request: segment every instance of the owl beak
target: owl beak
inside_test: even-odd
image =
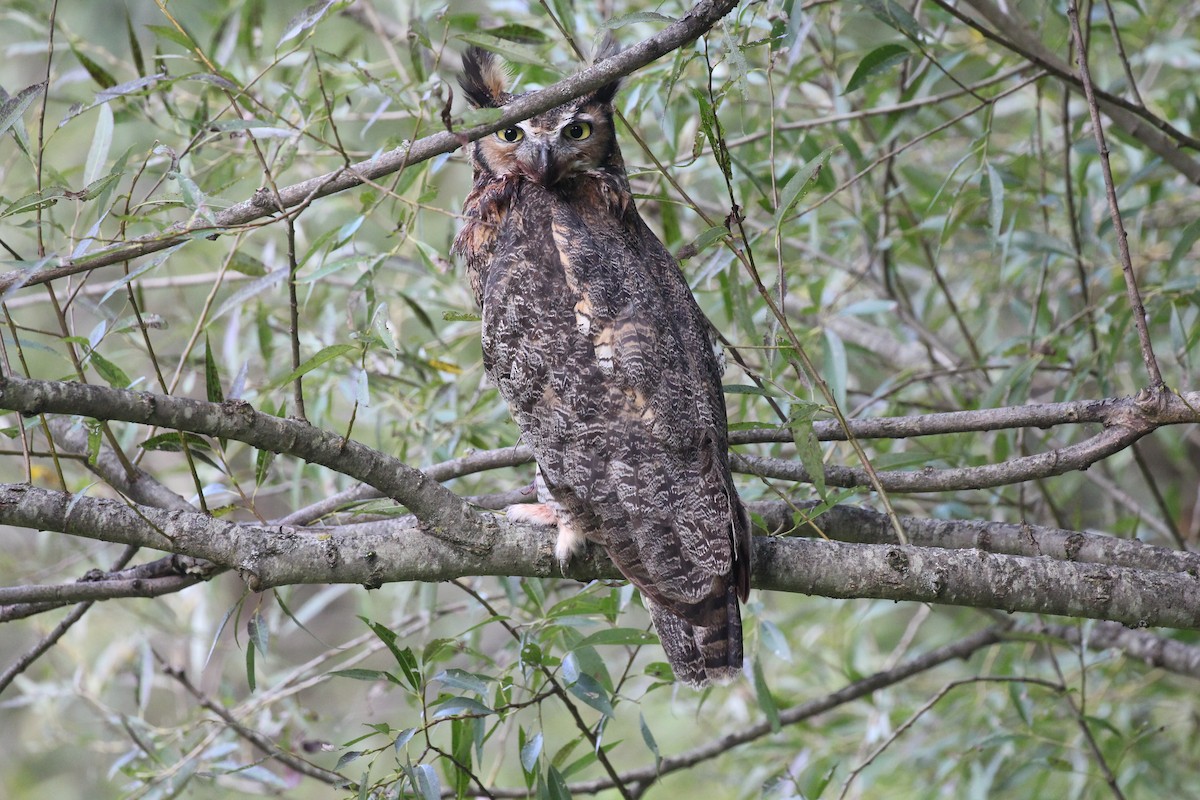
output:
[[[560,176],[553,160],[548,143],[542,143],[536,151],[534,157],[534,170],[540,183],[548,187],[554,185]]]

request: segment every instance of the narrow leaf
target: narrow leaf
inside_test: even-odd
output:
[[[245,662],[246,668],[246,674],[248,687],[251,692],[255,691],[256,687],[255,664],[255,648],[251,646],[246,648]]]
[[[808,162],[790,178],[781,193],[780,204],[776,211],[774,221],[775,230],[778,231],[784,219],[794,205],[802,199],[811,189],[824,166],[839,145],[833,145],[822,152]]]
[[[495,713],[492,709],[480,701],[467,697],[452,697],[435,706],[433,718],[438,719],[463,715],[476,716],[486,716]]]
[[[874,76],[889,69],[895,65],[907,59],[911,54],[909,49],[903,45],[892,43],[877,48],[866,55],[859,63],[842,93],[844,95],[852,93],[866,84]]]
[[[224,397],[219,372],[213,355],[209,338],[206,332],[205,339],[205,369],[206,391],[208,401],[214,403],[220,403],[224,401]]]
[[[649,631],[632,628],[613,628],[598,631],[584,638],[571,649],[577,649],[588,646],[603,645],[639,646],[656,644],[659,640],[655,634]]]
[[[848,365],[844,342],[830,329],[826,328],[824,332],[825,348],[822,374],[829,385],[835,401],[839,407],[845,407],[848,375]]]
[[[256,458],[255,471],[255,477],[256,487],[262,488],[269,474],[270,468],[276,454],[268,450],[258,450]]]
[[[318,0],[294,16],[288,23],[281,37],[277,43],[276,48],[305,31],[316,25],[320,20],[335,4],[336,0]]]
[[[1172,269],[1177,266],[1181,259],[1185,256],[1200,237],[1200,218],[1194,220],[1185,227],[1183,229],[1179,236],[1179,240],[1173,250],[1169,260],[1169,265]]]
[[[500,55],[510,62],[526,64],[541,67],[554,74],[558,74],[559,70],[532,48],[503,39],[482,32],[460,34],[458,38],[468,43],[473,44]]]
[[[585,703],[606,716],[611,717],[615,716],[614,710],[603,686],[593,677],[585,673],[580,673],[574,682],[567,687],[570,692]]]
[[[84,169],[84,185],[93,184],[101,175],[101,171],[107,161],[112,142],[114,120],[111,108],[107,103],[99,107],[96,126]]]
[[[77,48],[74,44],[71,44],[70,49],[80,63],[92,78],[102,89],[106,89],[116,85],[117,82],[110,73]]]
[[[25,213],[57,204],[58,198],[65,197],[69,191],[64,187],[55,185],[48,187],[39,192],[35,192],[24,196],[16,200],[0,213],[0,218],[21,213]]]
[[[187,445],[193,450],[211,450],[210,444],[198,434],[175,431],[169,431],[149,438],[140,444],[141,450],[150,451],[181,452],[182,448],[182,440],[186,439]]]
[[[534,45],[547,43],[551,39],[545,32],[537,28],[520,24],[510,23],[498,27],[490,28],[485,31],[488,35],[514,42]]]
[[[781,722],[777,704],[766,683],[760,660],[755,660],[753,668],[753,682],[759,706],[766,717],[772,731],[777,733],[781,727]]]
[[[18,121],[28,107],[45,89],[45,83],[37,83],[25,88],[0,105],[0,134],[4,133]]]
[[[265,620],[260,613],[256,611],[250,618],[247,623],[247,633],[251,643],[264,656],[268,654],[269,638],[269,631]]]
[[[652,753],[657,761],[661,760],[661,755],[655,739],[643,715],[639,713],[640,726],[641,734],[644,742],[648,748]]]
[[[480,695],[486,694],[488,690],[487,684],[478,676],[460,669],[444,670],[433,677],[430,681],[440,683],[447,687],[476,693]]]
[[[441,792],[440,779],[431,765],[422,764],[415,767],[414,772],[416,779],[416,789],[423,800],[440,800]]]
[[[523,770],[527,773],[531,773],[535,768],[543,746],[543,734],[539,731],[533,738],[528,741],[521,747],[520,754],[520,760]]]
[[[999,173],[989,161],[986,167],[990,199],[989,210],[989,220],[991,237],[994,246],[998,244],[1002,233],[1004,202],[1004,185]]]
[[[813,426],[813,422],[821,407],[816,403],[796,402],[789,409],[788,425],[792,432],[795,446],[802,465],[810,477],[819,496],[825,498],[826,490],[822,453]]]
[[[681,261],[694,257],[729,234],[729,229],[719,225],[708,228],[700,234],[691,242],[681,248],[677,256]]]
[[[303,363],[285,377],[272,383],[269,389],[274,389],[292,382],[325,363],[351,352],[359,351],[359,346],[351,344],[339,344],[325,347],[315,355]]]
[[[356,668],[338,670],[327,673],[334,676],[344,677],[356,680],[367,681],[387,680],[387,675],[384,671]]]
[[[547,792],[546,796],[552,800],[571,800],[572,796],[561,773],[555,767],[551,766],[548,771],[546,786]]]
[[[132,59],[138,74],[142,75],[146,74],[146,71],[143,54],[141,47],[133,27],[131,18],[126,7],[125,21]]]
[[[127,374],[119,367],[93,350],[89,358],[90,363],[99,375],[113,388],[123,389],[128,387],[131,381]]]
[[[91,420],[86,424],[87,432],[87,454],[88,464],[94,466],[97,462],[102,442],[102,432],[101,425],[96,420]]]

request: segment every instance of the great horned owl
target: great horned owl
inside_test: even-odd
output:
[[[641,219],[633,201],[615,134],[612,102],[619,85],[613,82],[590,94],[481,139],[473,145],[474,185],[464,204],[465,223],[453,246],[465,259],[475,298],[483,306],[482,343],[485,369],[502,394],[538,464],[542,504],[510,508],[510,517],[558,524],[556,555],[564,562],[588,540],[602,546],[623,575],[641,591],[676,677],[695,687],[730,679],[742,669],[740,601],[747,598],[751,568],[749,521],[735,489],[728,464],[726,414],[718,364],[706,320],[674,259]],[[475,107],[502,107],[512,100],[503,68],[485,51],[474,47],[464,55],[460,84]]]

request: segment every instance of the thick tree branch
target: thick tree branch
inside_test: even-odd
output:
[[[254,196],[214,215],[212,222],[194,221],[176,223],[163,231],[104,248],[81,258],[61,258],[56,267],[35,272],[15,271],[0,275],[0,295],[17,285],[43,283],[68,275],[126,261],[160,251],[192,239],[212,236],[277,213],[280,205],[288,209],[362,185],[444,153],[452,152],[462,145],[585,94],[626,75],[701,36],[737,5],[736,0],[699,0],[690,12],[658,33],[597,64],[544,89],[513,100],[496,121],[456,131],[444,131],[399,147],[372,159],[291,185],[279,187],[277,199],[274,193],[261,188]]]
[[[910,544],[920,547],[982,551],[991,553],[1099,564],[1170,573],[1185,572],[1200,575],[1200,553],[1176,550],[1112,536],[1019,523],[900,517]],[[885,515],[867,508],[839,505],[825,511],[814,519],[795,524],[796,509],[802,511],[816,504],[811,502],[757,501],[748,504],[752,513],[759,514],[768,533],[827,538],[854,544],[898,544],[889,519]]]
[[[561,574],[552,553],[553,531],[498,522],[485,546],[466,551],[424,532],[413,519],[315,529],[274,528],[238,524],[189,512],[171,512],[11,484],[0,486],[0,523],[156,548],[205,559],[238,571],[253,591],[296,583],[354,583],[373,588],[392,581],[439,581],[473,575],[555,577]],[[832,541],[759,537],[755,541],[755,587],[839,598],[859,597],[902,600],[1105,619],[1133,625],[1200,629],[1200,579],[1192,572],[1169,572],[929,547],[851,544]],[[566,577],[582,580],[619,577],[616,571],[595,547],[571,564]]]

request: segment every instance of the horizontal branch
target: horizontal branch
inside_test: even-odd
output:
[[[1100,564],[1171,573],[1184,572],[1200,575],[1200,553],[1155,546],[1133,539],[1121,539],[1113,536],[1020,523],[974,520],[952,520],[911,517],[899,517],[909,544],[920,547],[966,550],[975,549],[989,553],[1048,558],[1066,561]],[[898,544],[891,520],[884,514],[867,508],[841,505],[828,509],[815,518],[795,525],[796,512],[815,506],[816,502],[753,501],[747,504],[771,535],[819,537],[855,544]]]
[[[1076,646],[1084,646],[1095,651],[1114,649],[1149,666],[1200,679],[1200,647],[1141,630],[1133,630],[1117,623],[1105,622],[1085,627],[1052,623],[1043,620],[1014,627],[1014,632],[1040,636],[1050,635]]]
[[[1015,458],[1001,463],[970,467],[883,472],[877,473],[883,488],[891,492],[915,492],[948,491],[994,487],[1054,476],[1085,469],[1127,447],[1159,426],[1200,421],[1200,391],[1181,394],[1140,392],[1137,396],[1093,402],[1077,409],[1060,409],[1059,413],[1083,412],[1105,426],[1099,433],[1081,442],[1043,453]],[[792,460],[735,453],[731,461],[735,468],[765,478],[808,482],[812,479],[802,465]],[[871,486],[866,470],[834,466],[825,469],[826,484],[846,488]],[[891,427],[893,434],[900,426],[890,426],[885,423],[874,432],[882,432]],[[1025,420],[1036,419],[1038,415],[1028,415]]]
[[[48,585],[30,585],[0,588],[0,604],[19,604],[48,603],[59,605],[79,602],[137,597],[144,598],[155,597],[177,592],[203,581],[203,576],[181,575],[151,579],[108,580]],[[4,617],[3,610],[4,606],[0,605],[0,620]]]
[[[1125,397],[1038,404],[923,414],[913,416],[848,419],[850,432],[859,439],[895,439],[948,434],[1034,428],[1046,429],[1060,425],[1094,423],[1105,425],[1115,422],[1132,411],[1142,414],[1136,407],[1137,399]],[[787,443],[794,440],[793,430],[784,427],[730,431],[730,444]],[[1169,414],[1159,413],[1157,421],[1161,424],[1200,421],[1200,391],[1188,394],[1188,404],[1171,405]],[[835,420],[821,420],[813,423],[813,432],[819,441],[844,441],[847,437],[845,429]]]
[[[46,585],[30,585],[0,588],[0,622],[10,621],[71,603],[132,597],[148,598],[174,593],[211,578],[225,569],[207,561],[173,554],[147,563],[112,571],[93,570],[73,583]]]
[[[497,121],[454,131],[444,131],[418,139],[370,159],[294,184],[278,188],[278,200],[286,210],[322,197],[354,188],[444,153],[452,152],[462,145],[588,93],[627,74],[698,38],[736,6],[736,0],[699,0],[687,15],[667,25],[662,31],[601,62],[544,89],[517,98],[505,106]],[[281,211],[272,192],[259,190],[254,196],[215,214],[211,221],[179,222],[159,232],[103,248],[81,258],[61,258],[56,267],[34,272],[16,270],[0,276],[0,295],[17,285],[43,283],[66,276],[155,253],[194,238],[212,236]]]
[[[18,485],[0,485],[0,523],[154,548],[201,558],[238,571],[253,591],[294,583],[352,583],[374,588],[395,581],[440,581],[475,575],[555,577],[562,575],[553,554],[553,530],[496,522],[487,545],[467,551],[428,534],[411,518],[328,528],[304,529],[239,524],[193,512],[166,511]],[[930,547],[852,544],[834,541],[756,537],[753,584],[757,588],[838,598],[878,598],[1104,619],[1132,625],[1200,629],[1200,579],[1194,573],[1160,571]],[[590,548],[587,555],[573,561],[565,576],[580,580],[620,577],[598,548]]]

